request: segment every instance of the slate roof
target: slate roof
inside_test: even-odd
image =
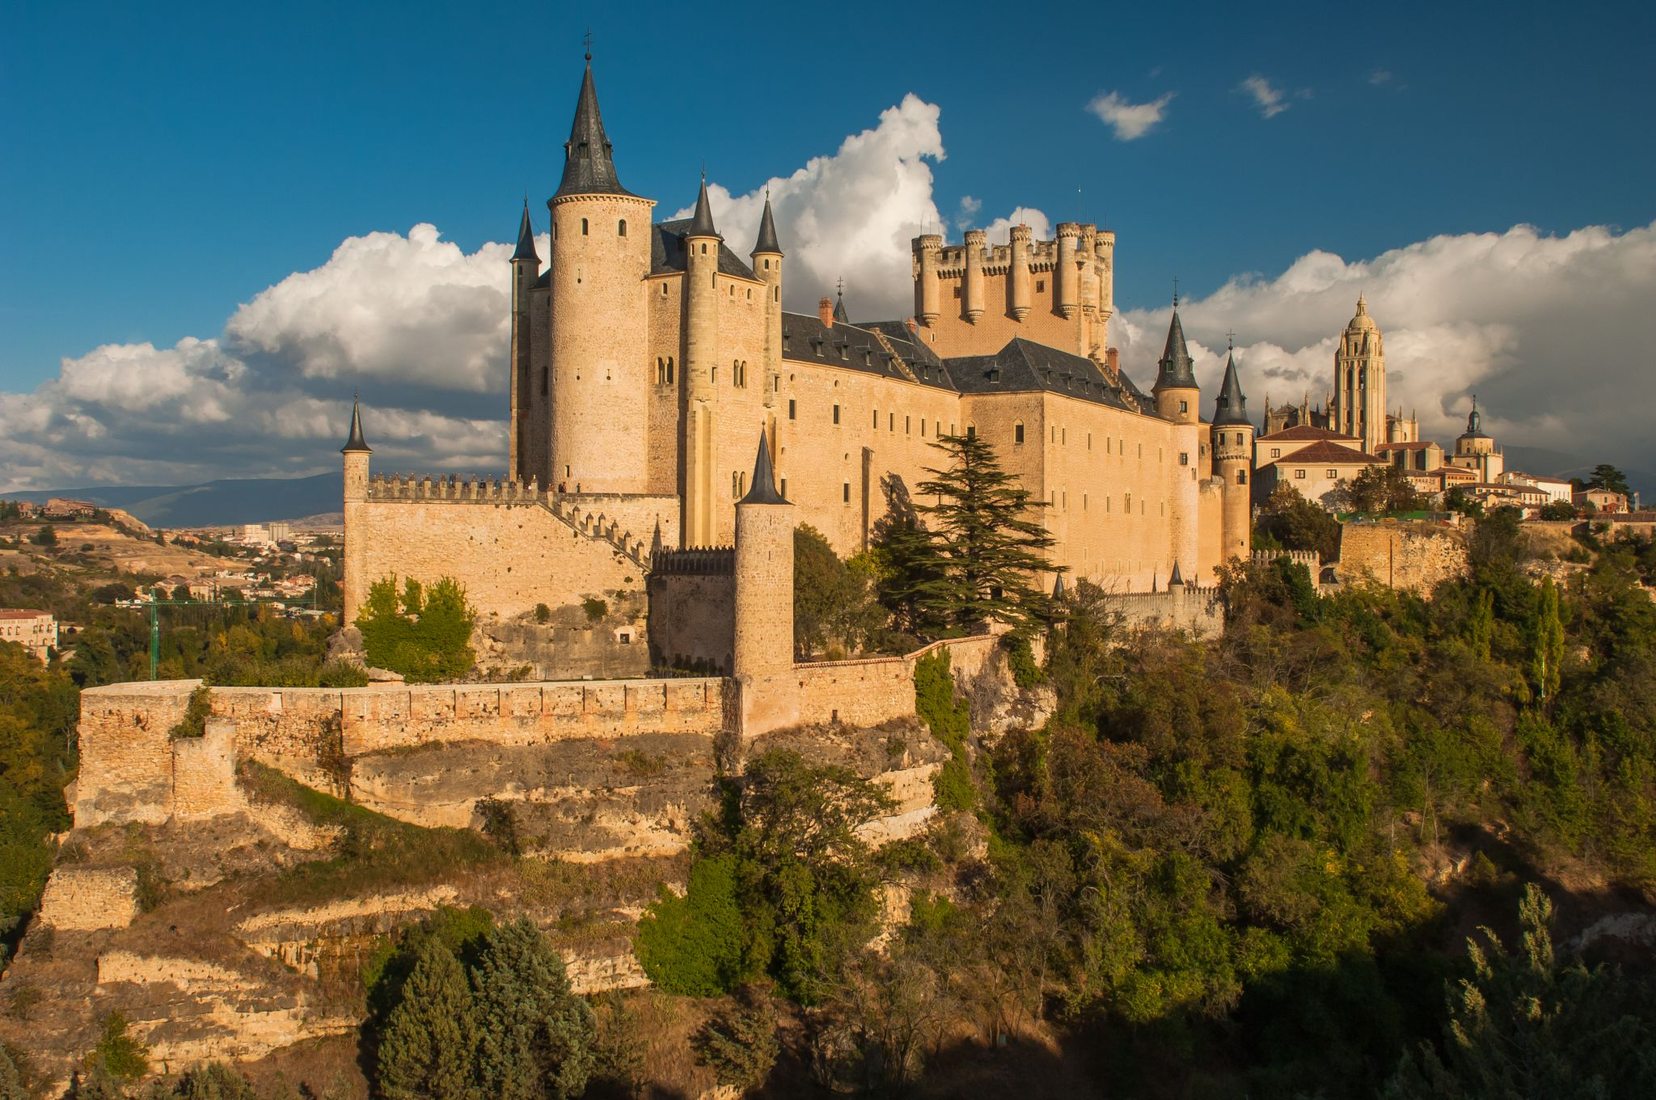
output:
[[[1170,388],[1197,388],[1193,370],[1193,360],[1189,354],[1178,311],[1175,302],[1163,355],[1158,364],[1159,370],[1154,389],[1158,390]]]
[[[1358,450],[1327,440],[1322,440],[1265,464],[1272,465],[1360,464],[1371,465],[1384,465],[1384,460]]]
[[[1118,384],[1112,383],[1093,360],[1015,337],[995,355],[951,358],[946,363],[960,391],[976,393],[1045,390],[1135,412],[1151,412],[1154,407],[1152,400],[1141,392],[1124,373]]]
[[[1217,399],[1214,418],[1212,423],[1216,426],[1251,426],[1246,411],[1245,396],[1241,389],[1233,352],[1229,354],[1220,392]]]
[[[761,430],[757,455],[750,489],[738,504],[783,505],[789,503],[781,494],[776,487],[772,463],[766,434]]]
[[[823,363],[889,377],[899,377],[921,384],[958,392],[949,367],[932,351],[916,340],[901,320],[860,325],[838,322],[830,328],[818,316],[783,311],[782,317],[783,358],[792,361]]]
[[[554,196],[589,194],[632,195],[619,182],[613,159],[613,147],[604,131],[595,90],[589,57],[584,74],[569,139],[565,144],[566,160],[559,187]]]
[[[365,452],[372,453],[366,442],[363,433],[360,412],[360,401],[354,399],[351,425],[348,439],[340,453]]]
[[[686,234],[692,236],[718,236],[711,211],[709,198],[704,174],[701,182],[697,202]]]
[[[525,200],[516,249],[512,257],[512,261],[531,260],[538,262],[539,258],[534,241],[534,235],[527,200]]]
[[[692,226],[692,219],[679,219],[653,224],[652,229],[651,252],[651,274],[685,271],[688,266],[684,238]],[[755,279],[752,269],[732,252],[721,240],[718,247],[718,269],[720,273]]]
[[[778,241],[770,200],[767,193],[755,246],[751,249],[752,254],[771,253],[782,255],[782,250]]]

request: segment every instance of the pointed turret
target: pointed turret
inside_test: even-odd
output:
[[[613,148],[604,130],[593,80],[589,53],[569,139],[565,144],[566,161],[561,181],[555,196],[583,194],[631,194],[620,184],[613,160]]]
[[[341,454],[362,453],[372,453],[370,447],[366,444],[362,428],[359,399],[354,398],[351,424],[348,440],[341,450]]]
[[[539,259],[534,240],[534,236],[527,199],[525,200],[521,218],[516,250],[511,258],[512,262],[525,261],[532,261],[538,265]]]
[[[1183,588],[1185,585],[1180,568],[1179,564],[1176,560],[1168,584],[1169,591],[1175,588]]]
[[[1229,426],[1252,426],[1245,409],[1245,396],[1242,391],[1232,349],[1229,354],[1221,388],[1217,401],[1213,423],[1214,427]]]
[[[1193,371],[1193,361],[1188,351],[1177,306],[1175,302],[1163,355],[1159,361],[1159,374],[1152,390],[1175,388],[1197,388]]]
[[[690,225],[686,231],[686,237],[718,237],[711,211],[705,176],[703,175],[695,211]]]
[[[762,431],[749,491],[738,504],[745,505],[785,505],[790,503],[777,491],[767,435]]]
[[[832,316],[835,323],[849,323],[849,318],[844,304],[843,295],[843,284],[838,288]]]
[[[767,192],[756,242],[750,254],[755,255],[765,254],[784,255],[777,237],[770,199]]]
[[[1067,598],[1067,590],[1064,576],[1060,573],[1056,578],[1053,588],[1051,597],[1054,601],[1061,602]]]

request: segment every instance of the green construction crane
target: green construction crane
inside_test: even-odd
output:
[[[151,589],[148,607],[149,629],[150,633],[149,646],[150,681],[157,680],[160,646],[159,614],[158,609],[163,606],[218,606],[222,607],[245,606],[256,606],[257,601],[216,599],[208,600],[194,600],[160,599],[157,593],[158,585]]]

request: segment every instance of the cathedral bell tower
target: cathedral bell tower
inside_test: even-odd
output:
[[[1387,442],[1386,374],[1381,333],[1366,307],[1366,301],[1360,295],[1354,316],[1345,329],[1335,356],[1333,398],[1330,421],[1331,429],[1359,439],[1362,451],[1373,453],[1379,445]]]

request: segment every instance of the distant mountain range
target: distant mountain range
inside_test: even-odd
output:
[[[107,507],[122,508],[150,526],[167,528],[215,526],[338,515],[341,508],[341,474],[333,472],[302,478],[229,479],[184,486],[101,486],[4,493],[5,498],[39,501],[55,496],[86,500]],[[1505,446],[1506,467],[1542,475],[1587,477],[1593,465],[1575,455],[1531,447]],[[1656,481],[1656,472],[1623,468],[1630,483],[1650,500]]]
[[[10,499],[43,501],[51,497],[67,497],[127,511],[150,526],[168,528],[214,526],[296,519],[341,512],[341,475],[335,472],[308,477],[220,480],[185,486],[98,486],[2,494]]]

